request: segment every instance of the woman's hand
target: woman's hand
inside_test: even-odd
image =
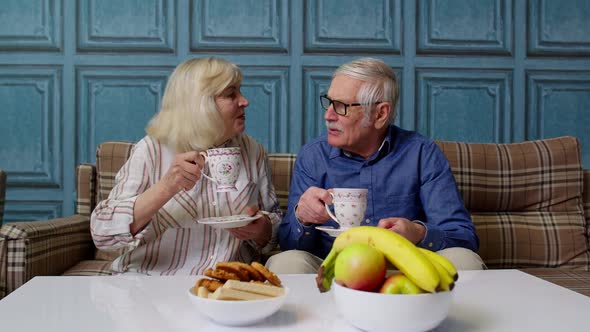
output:
[[[172,196],[173,196],[182,190],[189,190],[194,187],[196,183],[201,177],[201,173],[205,160],[197,151],[189,151],[189,152],[177,154],[167,172],[160,181],[160,184],[164,190]]]
[[[246,240],[253,239],[258,245],[262,247],[266,245],[270,240],[272,236],[272,223],[267,215],[262,215],[261,217],[253,221],[249,224],[245,226],[234,228],[226,229],[236,237],[241,240]],[[258,208],[254,206],[246,208],[246,213],[251,216],[255,216],[258,212]]]

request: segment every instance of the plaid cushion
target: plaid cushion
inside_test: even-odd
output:
[[[77,200],[76,213],[80,215],[89,216],[96,205],[96,168],[94,165],[86,164],[81,164],[76,169],[76,174]]]
[[[85,260],[80,262],[71,268],[66,271],[63,275],[66,276],[108,276],[112,275],[111,268],[111,261],[97,260]]]
[[[97,149],[96,160],[97,165],[98,183],[97,197],[96,202],[99,202],[107,198],[114,185],[116,175],[120,169],[128,159],[134,144],[127,142],[106,142],[99,145]]]
[[[448,158],[466,206],[471,212],[480,240],[480,254],[489,268],[554,267],[563,267],[586,270],[590,269],[590,254],[588,248],[587,228],[582,205],[582,193],[583,177],[578,140],[572,136],[508,144],[484,144],[453,142],[437,142]]]
[[[269,160],[272,176],[272,181],[283,213],[286,213],[288,206],[288,198],[291,181],[292,172],[296,158],[296,154],[279,154],[275,153],[273,154],[269,154]]]
[[[6,186],[6,174],[1,168],[0,170],[0,225],[1,227],[3,221],[4,205]]]
[[[540,278],[584,295],[590,296],[590,272],[584,271],[574,271],[559,269],[540,268],[538,269],[524,269],[523,271]]]
[[[4,287],[4,291],[8,294],[35,276],[52,275],[59,275],[78,262],[92,257],[94,247],[91,239],[89,227],[89,220],[87,216],[76,215],[71,217],[48,221],[13,223],[6,224],[0,230],[0,245],[5,253],[5,271],[1,274],[5,277],[0,282]]]
[[[575,137],[561,137],[559,138],[508,144],[485,144],[454,142],[437,142],[449,160],[459,188],[463,196],[467,209],[473,212],[526,211],[580,211],[583,172],[581,166],[579,142]]]
[[[583,270],[588,270],[590,259],[583,215],[573,213],[523,212],[512,212],[510,213],[473,213],[472,217],[480,240],[479,254],[489,268],[559,267]]]

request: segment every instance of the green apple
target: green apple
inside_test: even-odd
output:
[[[379,293],[388,294],[418,294],[425,292],[415,284],[408,278],[404,274],[400,273],[395,273],[386,279],[381,288]]]
[[[359,243],[349,245],[342,250],[337,257],[335,263],[335,279],[339,284],[352,289],[367,291],[373,291],[377,290],[385,278],[386,268],[386,261],[384,255],[378,250],[366,244]]]

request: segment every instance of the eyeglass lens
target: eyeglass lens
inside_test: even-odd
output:
[[[332,100],[326,96],[321,96],[320,99],[322,108],[326,111],[329,107],[331,103],[332,104],[336,113],[340,115],[345,115],[346,113],[346,106],[344,103],[334,100]]]

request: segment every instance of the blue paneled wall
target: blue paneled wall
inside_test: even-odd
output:
[[[0,0],[0,167],[9,173],[5,220],[12,221],[45,219],[73,214],[75,201],[75,165],[94,162],[96,145],[107,140],[135,141],[143,136],[146,122],[157,112],[169,73],[180,62],[191,57],[220,56],[240,64],[244,73],[243,93],[251,100],[247,113],[247,131],[273,152],[297,152],[303,143],[325,131],[322,111],[317,97],[329,88],[331,74],[338,65],[361,56],[381,57],[397,71],[401,84],[401,100],[397,124],[437,139],[479,142],[511,142],[573,134],[581,140],[585,167],[590,168],[590,26],[590,0],[581,0],[155,0]]]

